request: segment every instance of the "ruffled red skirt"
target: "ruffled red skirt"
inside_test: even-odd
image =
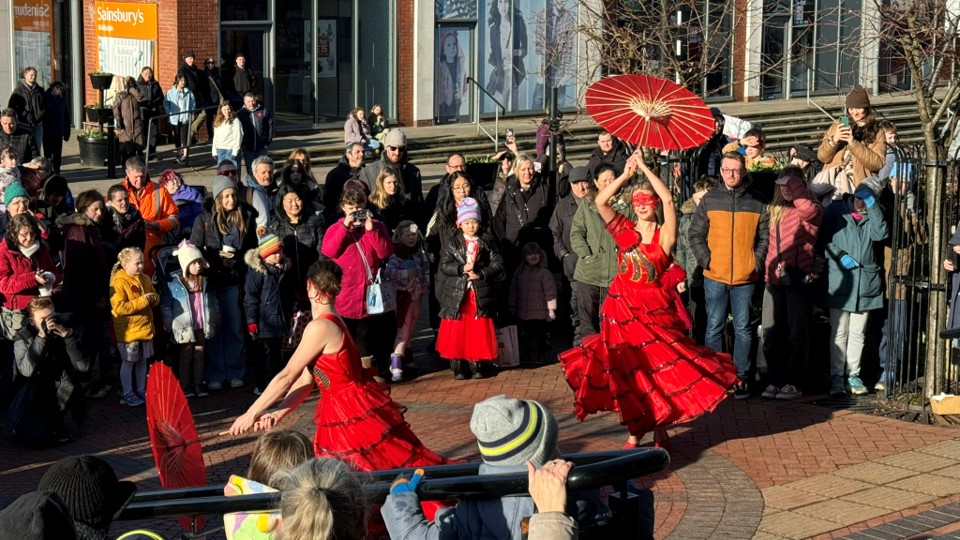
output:
[[[477,306],[475,291],[470,288],[461,303],[459,310],[461,315],[460,319],[442,319],[439,331],[436,349],[441,357],[450,360],[456,360],[461,359],[473,362],[482,361],[494,361],[498,356],[498,348],[493,320],[485,317],[476,317]]]
[[[601,411],[616,411],[631,434],[639,436],[655,427],[688,422],[713,409],[727,396],[727,389],[737,381],[736,370],[729,355],[698,346],[688,337],[669,295],[655,286],[646,289],[628,291],[629,299],[619,295],[613,288],[602,309],[601,333],[585,337],[580,346],[563,352],[560,356],[567,380],[575,393],[575,412],[581,421],[589,414]]]

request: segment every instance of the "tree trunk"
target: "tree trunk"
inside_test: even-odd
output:
[[[943,243],[942,219],[945,175],[945,163],[936,143],[933,126],[925,126],[924,133],[925,145],[927,157],[924,166],[926,170],[926,218],[928,234],[928,255],[930,291],[928,302],[926,345],[925,349],[924,396],[927,400],[937,392],[945,342],[939,338],[939,331],[945,326],[945,311],[939,307],[946,304],[945,288],[946,284],[945,271],[942,267],[940,249]]]

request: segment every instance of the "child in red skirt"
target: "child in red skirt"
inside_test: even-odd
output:
[[[437,351],[441,357],[450,360],[455,380],[484,377],[484,372],[480,363],[485,362],[491,365],[498,355],[498,351],[493,319],[497,287],[504,277],[502,258],[493,240],[486,232],[480,220],[479,206],[475,199],[466,197],[457,205],[457,224],[459,230],[441,255],[439,269],[447,277],[443,290],[439,292],[441,322],[437,343]]]

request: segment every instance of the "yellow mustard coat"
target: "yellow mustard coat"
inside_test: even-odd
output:
[[[146,293],[155,293],[150,277],[145,274],[137,276],[131,276],[122,269],[118,269],[111,279],[111,295],[110,300],[116,338],[118,342],[126,343],[151,340],[154,336],[153,309],[146,297]]]

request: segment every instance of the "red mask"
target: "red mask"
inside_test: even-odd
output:
[[[632,202],[634,206],[647,206],[652,207],[658,205],[660,201],[659,197],[656,196],[643,191],[636,191],[632,197]]]

